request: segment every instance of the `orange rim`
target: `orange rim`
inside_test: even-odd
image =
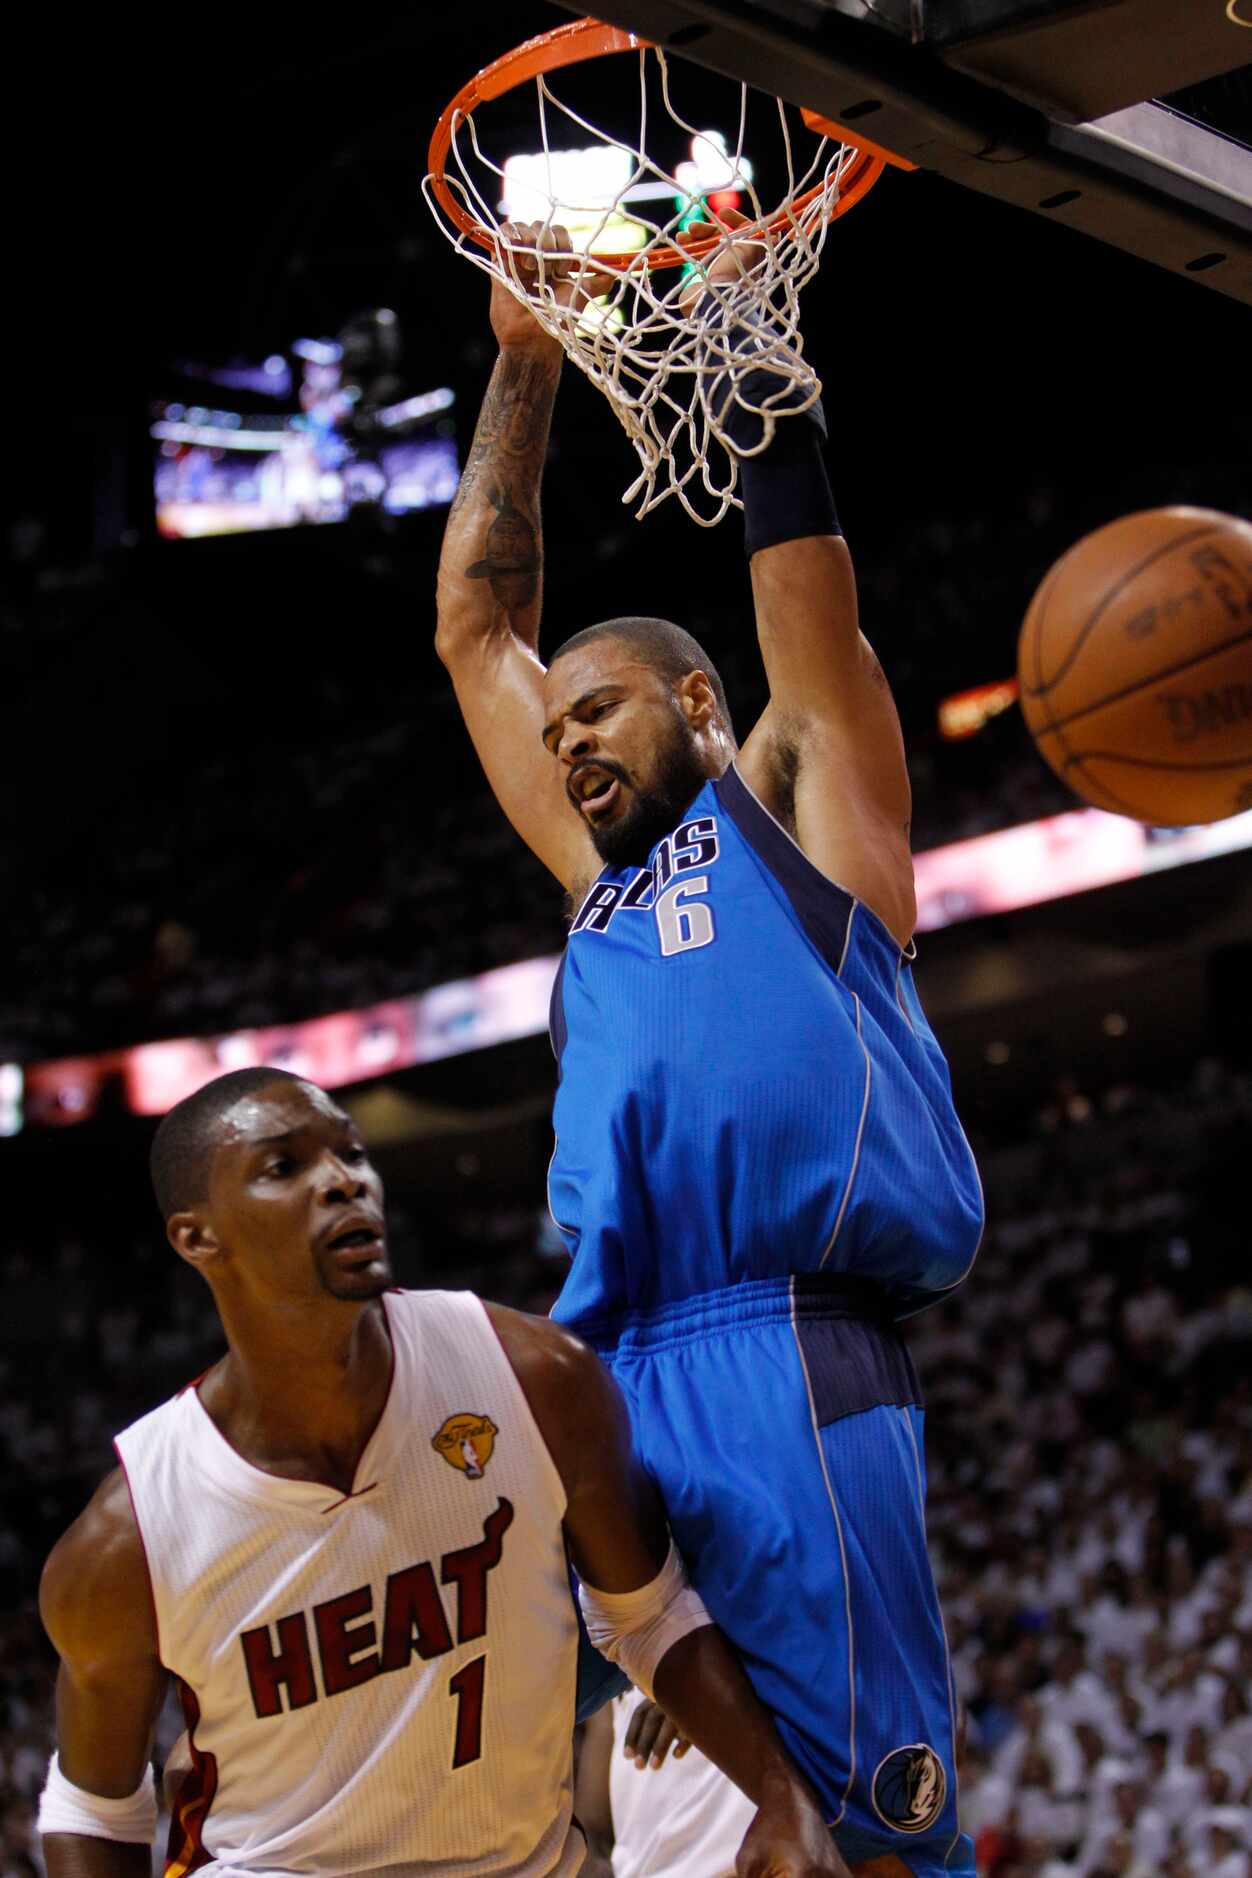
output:
[[[656,49],[653,43],[635,34],[588,18],[573,20],[530,39],[482,69],[451,100],[437,122],[429,147],[428,164],[432,192],[447,216],[464,235],[486,250],[499,251],[497,235],[467,211],[447,182],[445,166],[456,128],[481,104],[492,101],[530,79],[564,67],[614,53]],[[720,234],[681,245],[666,243],[647,250],[620,254],[595,253],[594,262],[614,271],[655,270],[701,260],[718,249],[723,238]],[[826,219],[835,220],[860,201],[881,175],[887,159],[875,149],[860,149],[845,171],[838,195]],[[826,184],[819,183],[762,220],[734,231],[743,241],[783,233],[822,192]],[[855,146],[856,139],[844,132],[846,142]]]

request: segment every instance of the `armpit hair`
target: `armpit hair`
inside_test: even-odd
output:
[[[794,839],[796,835],[796,788],[800,765],[800,744],[797,726],[785,724],[778,727],[773,746],[773,766],[776,789],[775,812],[778,819]]]

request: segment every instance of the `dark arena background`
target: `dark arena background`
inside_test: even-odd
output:
[[[51,1742],[52,1658],[35,1614],[40,1562],[111,1463],[110,1435],[215,1360],[209,1299],[165,1245],[145,1175],[155,1116],[208,1073],[277,1061],[341,1090],[387,1178],[399,1282],[464,1287],[535,1312],[550,1306],[566,1263],[544,1203],[555,1067],[543,1027],[564,925],[560,895],[493,805],[432,646],[438,542],[494,354],[484,278],[450,251],[421,199],[426,146],[438,110],[480,64],[567,16],[548,4],[457,6],[183,16],[177,42],[126,18],[92,18],[67,43],[32,25],[27,115],[9,163],[8,499],[0,621],[3,974],[0,978],[0,1272],[0,1878],[42,1870],[32,1817]],[[1169,261],[943,172],[892,172],[833,232],[804,302],[807,343],[824,379],[831,477],[858,573],[863,621],[896,691],[909,749],[922,922],[916,980],[947,1057],[987,1190],[988,1236],[969,1286],[909,1329],[930,1406],[930,1528],[966,1723],[963,1818],[994,1878],[1195,1878],[1252,1873],[1252,1311],[1246,1193],[1252,1138],[1252,817],[1201,830],[1153,831],[1082,809],[1038,758],[1011,698],[1018,625],[1040,578],[1081,534],[1131,510],[1184,502],[1252,517],[1247,167],[1223,184],[1231,227],[1196,204],[1195,254]],[[688,627],[719,661],[741,735],[764,701],[739,520],[702,532],[671,505],[639,524],[619,501],[634,459],[602,398],[567,368],[545,481],[545,648],[599,617],[663,613]],[[836,55],[845,29],[900,100],[909,90],[921,5],[864,6],[614,6],[640,32],[757,29]],[[1176,111],[1238,158],[1252,122],[1247,70],[1225,54],[1180,71]],[[536,149],[533,94],[499,104],[502,144]],[[265,482],[298,415],[308,461]],[[1030,21],[1136,10],[1031,6]],[[1032,162],[1020,83],[1012,161]],[[1168,8],[1140,7],[1149,38]]]

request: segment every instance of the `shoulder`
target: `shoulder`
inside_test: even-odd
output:
[[[593,1351],[581,1340],[550,1319],[525,1313],[483,1300],[483,1309],[527,1397],[534,1391],[542,1400],[569,1390],[581,1391],[606,1385],[611,1389],[611,1380]]]
[[[606,1368],[587,1345],[553,1321],[484,1302],[484,1307],[568,1492],[576,1479],[581,1462],[590,1445],[613,1439],[625,1425],[625,1411],[617,1387]]]
[[[45,1627],[60,1655],[72,1659],[117,1653],[114,1645],[125,1635],[132,1654],[136,1644],[156,1654],[157,1645],[148,1565],[124,1472],[119,1466],[106,1477],[86,1507],[54,1547],[44,1567],[40,1587],[40,1609]]]

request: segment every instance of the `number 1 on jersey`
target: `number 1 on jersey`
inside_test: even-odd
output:
[[[451,1762],[454,1770],[478,1760],[482,1752],[482,1724],[486,1654],[466,1663],[449,1681],[449,1692],[457,1701],[454,1756]]]

